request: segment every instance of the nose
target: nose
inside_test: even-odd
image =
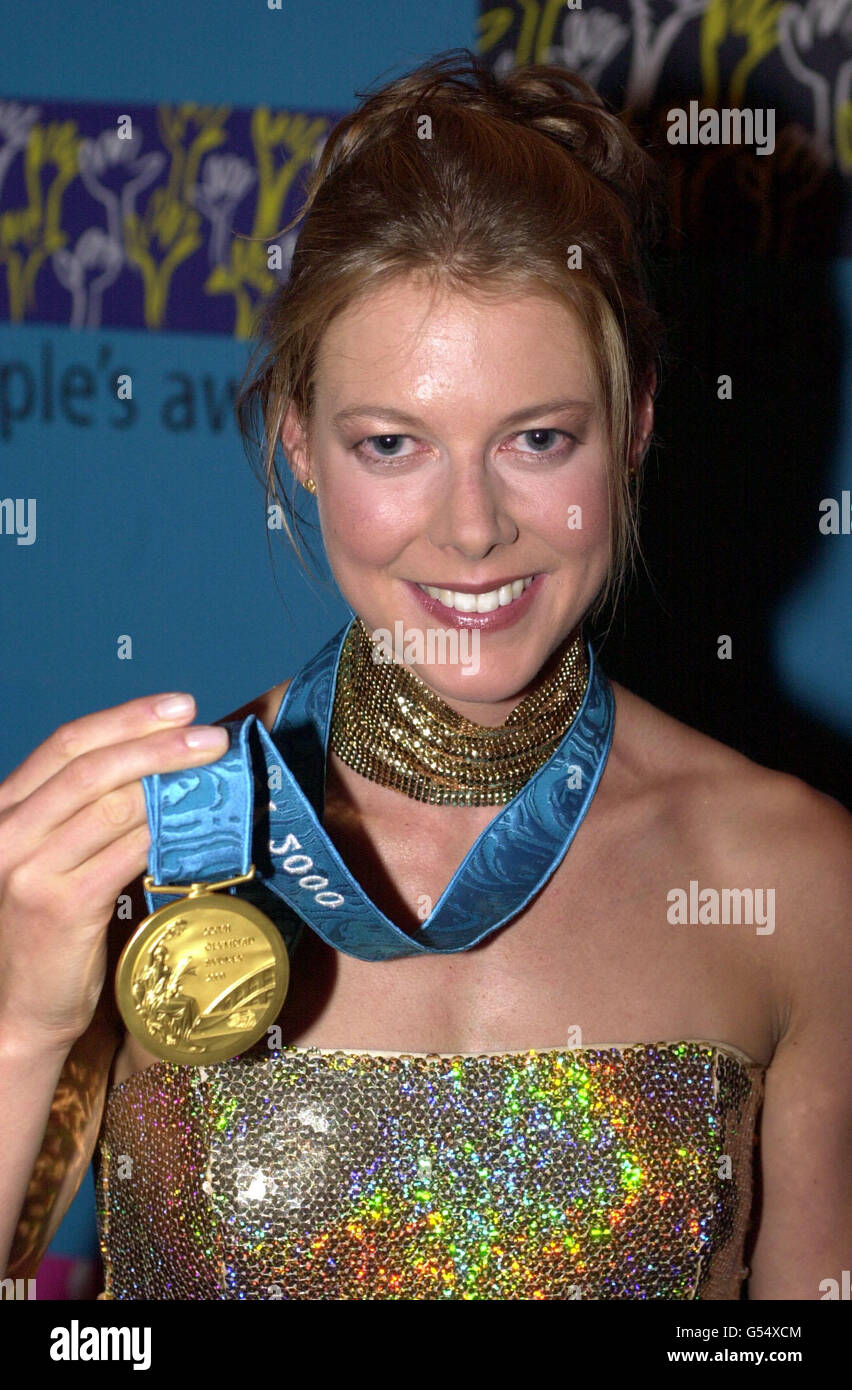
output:
[[[493,473],[482,458],[463,460],[451,459],[448,476],[435,505],[427,537],[437,549],[452,549],[470,561],[484,558],[495,546],[510,544],[518,538],[518,527],[511,515],[504,485]]]

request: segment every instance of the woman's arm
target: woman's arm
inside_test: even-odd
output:
[[[0,783],[0,1135],[0,1267],[32,1268],[87,1164],[114,1050],[109,1051],[112,974],[111,949],[128,924],[116,919],[116,903],[128,883],[140,882],[151,843],[141,778],[155,773],[199,766],[221,756],[228,744],[223,730],[185,727],[196,709],[192,697],[175,702],[172,694],[142,697],[74,720],[55,730]],[[8,1250],[19,1217],[29,1231]]]
[[[3,1274],[24,1276],[35,1272],[29,1261],[15,1270],[10,1254],[19,1214],[23,1206],[44,1135],[58,1081],[66,1059],[60,1052],[34,1052],[24,1039],[0,1035],[0,1112],[3,1116],[3,1139],[0,1163],[0,1270]]]
[[[852,1270],[852,818],[835,801],[804,788],[802,818],[786,846],[790,867],[779,884],[776,929],[787,981],[787,1023],[766,1076],[766,1092],[760,1138],[762,1203],[747,1295],[754,1300],[816,1300],[839,1295],[844,1271]]]
[[[76,1195],[96,1147],[112,1064],[123,1035],[113,995],[113,975],[120,942],[119,933],[111,933],[108,969],[101,998],[89,1026],[67,1053],[36,1050],[28,1038],[4,1037],[0,1042],[0,1107],[4,1131],[3,1158],[0,1164],[0,1267],[9,1278],[27,1278],[35,1276],[42,1257]]]

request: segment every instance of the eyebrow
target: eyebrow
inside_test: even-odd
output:
[[[590,414],[594,409],[594,402],[573,398],[559,398],[523,407],[503,418],[499,423],[500,428],[519,423],[526,419],[562,410],[573,409],[579,413]],[[333,418],[333,424],[340,425],[357,418],[374,417],[389,419],[417,428],[425,428],[425,422],[418,417],[392,407],[373,404],[362,404],[349,407],[336,413]]]

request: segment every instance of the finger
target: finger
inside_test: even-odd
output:
[[[70,761],[28,796],[25,801],[7,812],[0,827],[0,866],[18,864],[31,859],[46,843],[55,869],[54,855],[64,854],[60,844],[66,824],[86,807],[93,807],[99,800],[124,788],[122,796],[111,798],[99,816],[101,830],[76,859],[77,864],[111,842],[131,824],[140,824],[144,795],[141,785],[133,793],[130,786],[144,776],[188,769],[219,759],[229,746],[228,730],[213,726],[193,726],[188,729],[173,729],[123,743],[93,749]],[[190,742],[201,741],[213,746],[192,747]]]
[[[143,787],[138,778],[108,792],[83,806],[56,830],[43,836],[39,842],[30,841],[27,855],[35,875],[40,861],[44,862],[53,876],[71,873],[131,832],[148,828],[147,811]],[[22,843],[18,848],[19,855],[25,851]]]
[[[72,760],[95,749],[139,738],[164,728],[187,723],[195,714],[195,698],[180,691],[142,697],[80,717],[60,726],[9,774],[0,785],[0,811],[20,802],[45,783]],[[183,709],[175,707],[178,701],[184,701]]]
[[[81,911],[81,921],[102,918],[108,913],[111,919],[116,911],[119,895],[126,893],[134,910],[130,919],[120,922],[128,930],[134,925],[134,916],[147,913],[140,877],[147,871],[147,861],[150,838],[146,825],[135,827],[92,856],[66,877],[71,891],[85,909]]]
[[[72,872],[58,874],[48,854],[37,856],[9,876],[6,886],[13,909],[32,919],[34,925],[27,934],[29,941],[38,952],[40,938],[44,938],[44,950],[58,931],[70,948],[74,943],[68,933],[84,934],[94,928],[98,932],[107,925],[115,913],[118,897],[126,886],[140,878],[146,866],[149,838],[146,827],[137,826],[115,840]]]

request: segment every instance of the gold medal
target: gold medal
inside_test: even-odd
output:
[[[269,918],[248,901],[216,891],[254,878],[254,865],[248,874],[214,883],[193,883],[188,886],[154,885],[149,874],[143,881],[146,891],[186,895],[181,901],[167,904],[143,920],[125,946],[117,966],[115,987],[119,1010],[129,1032],[149,1051],[167,1062],[201,1065],[225,1060],[251,1047],[278,1016],[286,995],[289,979],[289,962],[281,934]]]

